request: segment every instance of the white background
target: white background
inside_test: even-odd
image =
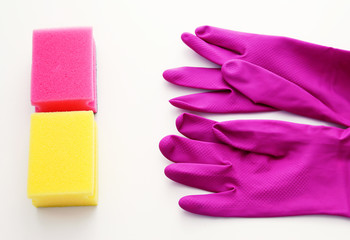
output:
[[[120,0],[110,1],[70,0],[50,1],[46,0],[36,1],[0,0],[0,108],[2,112],[0,120],[1,133],[0,146],[0,239],[76,239],[121,239],[279,239],[350,239],[350,220],[342,217],[318,216],[308,216],[273,218],[215,218],[196,215],[185,212],[176,204],[179,198],[186,195],[204,193],[200,190],[174,183],[165,177],[163,170],[170,162],[159,153],[158,143],[161,138],[169,134],[176,134],[175,119],[182,111],[167,103],[170,98],[194,92],[194,90],[174,86],[163,80],[162,73],[165,69],[182,66],[215,66],[197,55],[182,43],[180,36],[183,31],[193,32],[197,26],[206,24],[240,31],[287,36],[325,45],[346,49],[350,49],[350,1],[296,1],[234,1],[204,0],[198,1],[180,0],[172,1],[150,0],[142,1]],[[100,199],[98,207],[76,207],[35,209],[26,195],[30,116],[34,109],[30,104],[30,85],[32,30],[41,28],[64,27],[71,26],[93,26],[97,48],[99,112],[96,116],[99,129],[99,163]],[[200,114],[218,120],[253,118],[280,119],[303,123],[320,124],[324,123],[290,114],[281,112],[258,114],[230,114],[226,115]]]

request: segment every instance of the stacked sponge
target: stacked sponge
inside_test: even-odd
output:
[[[72,111],[83,110],[91,110],[97,113],[96,90],[95,44],[92,33],[92,28],[71,28],[69,29],[59,29],[37,30],[33,32],[32,78],[31,93],[31,102],[36,108],[36,112]]]
[[[28,197],[32,199],[33,205],[37,207],[72,206],[97,205],[97,142],[96,125],[93,114],[97,112],[96,95],[96,79],[95,46],[92,34],[92,28],[71,28],[67,29],[57,29],[37,30],[33,32],[33,54],[31,96],[32,105],[34,105],[37,113],[33,113],[31,119],[29,162],[28,185]]]

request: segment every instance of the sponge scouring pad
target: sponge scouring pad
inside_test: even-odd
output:
[[[92,27],[84,27],[82,28],[69,28],[57,29],[35,30],[33,34],[32,74],[31,87],[31,101],[37,112],[73,111],[90,110],[97,112],[96,91],[96,75],[95,44],[93,38]]]
[[[33,113],[31,117],[30,144],[28,181],[28,197],[31,198],[34,206],[39,207],[72,206],[97,205],[98,194],[97,189],[97,142],[96,125],[92,111],[73,111],[71,112],[37,113]]]

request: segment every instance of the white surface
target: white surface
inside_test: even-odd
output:
[[[174,183],[165,177],[163,170],[169,162],[158,151],[158,141],[167,134],[177,134],[174,121],[182,111],[171,106],[167,101],[171,98],[195,91],[173,86],[163,80],[162,73],[164,69],[182,66],[214,66],[194,53],[181,42],[180,36],[183,31],[194,32],[195,27],[206,24],[241,31],[288,36],[339,48],[350,49],[350,1],[241,1],[191,1],[187,0],[167,1],[156,0],[142,1],[119,0],[111,1],[64,0],[56,1],[30,1],[0,0],[0,101],[2,113],[1,119],[0,160],[0,239],[52,239],[85,239],[202,239],[350,239],[350,220],[342,217],[308,216],[262,219],[224,218],[204,217],[187,213],[178,206],[177,201],[181,196],[205,192]],[[80,207],[36,209],[26,197],[26,191],[30,114],[35,110],[30,105],[31,41],[32,29],[92,25],[97,46],[99,112],[96,117],[99,129],[99,159],[100,201],[98,207]],[[281,113],[215,115],[201,114],[218,120],[252,118],[280,119],[304,123],[323,124],[320,122],[280,112]]]

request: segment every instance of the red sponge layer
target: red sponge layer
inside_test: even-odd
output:
[[[32,76],[31,87],[31,101],[37,112],[73,111],[84,110],[91,110],[97,113],[96,88],[96,76],[95,45],[91,26],[81,28],[52,29],[40,30],[34,30],[33,35]]]

